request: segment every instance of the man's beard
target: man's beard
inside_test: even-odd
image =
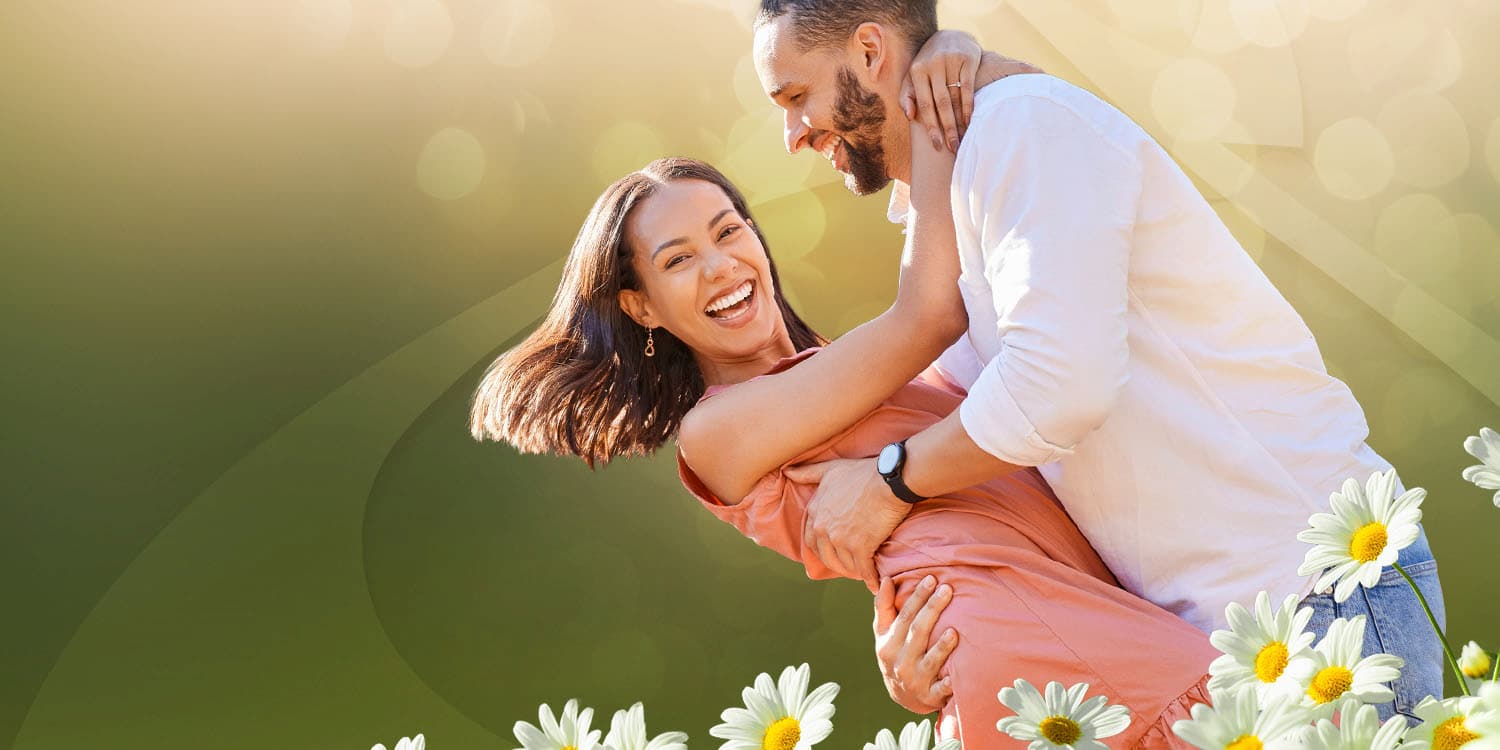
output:
[[[881,190],[891,181],[886,165],[884,149],[881,140],[886,116],[884,102],[878,93],[864,88],[852,70],[846,66],[840,69],[838,76],[838,93],[833,114],[833,124],[840,134],[848,159],[848,170],[844,184],[856,195],[869,195]]]

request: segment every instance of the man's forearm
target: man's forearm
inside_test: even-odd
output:
[[[904,482],[916,494],[926,497],[936,497],[967,488],[991,479],[1009,474],[1022,468],[998,458],[983,449],[969,436],[960,419],[960,410],[954,410],[947,418],[906,440],[907,458],[903,473]]]

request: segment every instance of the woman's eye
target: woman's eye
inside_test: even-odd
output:
[[[724,228],[719,236],[721,240],[740,229],[739,225],[729,225]]]
[[[680,261],[684,261],[687,257],[686,255],[677,255],[670,258],[664,266],[669,269],[680,263]]]

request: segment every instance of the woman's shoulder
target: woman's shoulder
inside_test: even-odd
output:
[[[769,376],[785,371],[816,354],[822,347],[810,347],[778,361],[764,373],[751,380]],[[699,402],[723,392],[740,384],[739,383],[714,385],[707,387]]]

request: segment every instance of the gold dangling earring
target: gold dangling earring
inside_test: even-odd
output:
[[[644,353],[646,357],[654,357],[655,351],[653,336],[654,329],[648,328],[648,337]]]

